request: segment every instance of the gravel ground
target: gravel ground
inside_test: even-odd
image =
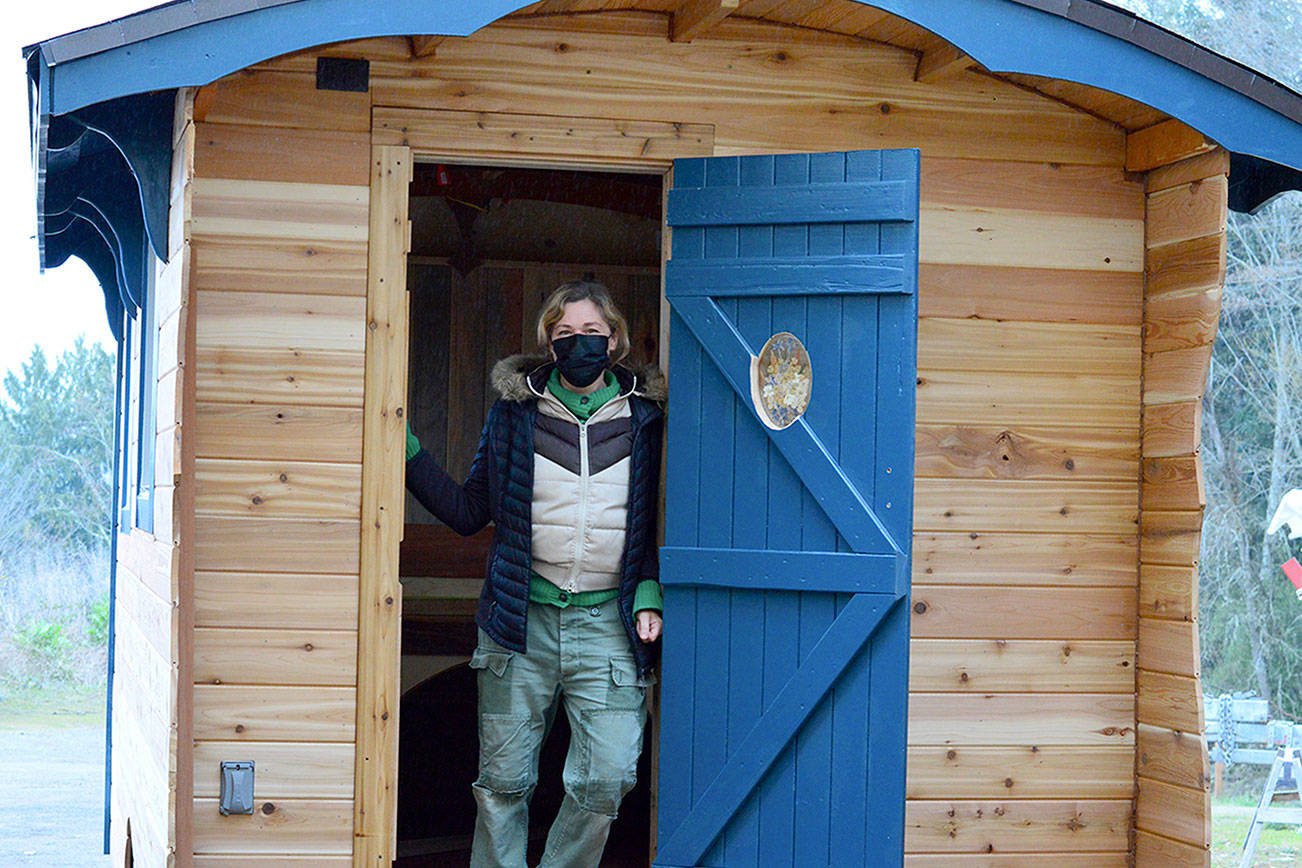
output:
[[[0,866],[40,865],[44,868],[102,868],[111,862],[103,852],[104,726],[17,727],[0,725],[0,840]]]

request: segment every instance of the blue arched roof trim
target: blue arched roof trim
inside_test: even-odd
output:
[[[1302,97],[1277,85],[1284,102],[1297,104],[1297,116],[1291,117],[1188,65],[1215,56],[1193,43],[1149,25],[1123,11],[1091,0],[873,0],[871,5],[912,21],[943,37],[993,71],[1030,74],[1078,82],[1128,96],[1184,121],[1234,152],[1302,171]],[[203,84],[266,59],[319,44],[375,36],[423,33],[466,35],[529,4],[520,0],[452,0],[310,0],[203,3],[191,1],[156,8],[108,25],[39,44],[47,74],[42,76],[43,109],[54,116],[134,93]],[[1220,64],[1219,76],[1270,81],[1228,61]],[[1146,33],[1161,52],[1138,45],[1121,35],[1126,27]],[[206,8],[240,11],[200,21]],[[133,32],[155,34],[135,39]]]
[[[177,87],[202,85],[272,57],[323,44],[377,36],[419,34],[467,35],[530,3],[513,0],[180,0],[112,22],[27,47],[34,143],[39,172],[38,222],[45,219],[44,188],[61,180],[46,173],[70,172],[62,180],[73,186],[87,177],[74,160],[50,158],[76,134],[94,132],[112,144],[128,165],[134,184],[121,181],[111,208],[103,208],[106,191],[95,191],[102,211],[119,215],[108,228],[123,236],[117,250],[131,249],[142,230],[158,256],[165,257],[173,95]],[[1127,96],[1176,117],[1232,152],[1230,207],[1250,211],[1283,189],[1302,189],[1302,96],[1242,66],[1098,0],[874,0],[870,5],[911,21],[943,37],[991,71],[1034,75],[1077,82]],[[140,295],[132,284],[141,271],[118,255],[117,270],[124,303]],[[120,219],[127,200],[138,201],[141,221]]]

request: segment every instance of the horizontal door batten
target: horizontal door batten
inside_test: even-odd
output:
[[[783,296],[837,294],[913,294],[917,289],[911,262],[904,256],[883,255],[879,256],[804,257],[796,259],[762,258],[739,260],[670,260],[667,264],[667,297],[712,296]]]
[[[885,181],[874,183],[816,183],[798,186],[677,188],[669,191],[667,223],[671,226],[694,226],[873,222],[912,222],[917,216],[916,188],[903,181]]]
[[[905,572],[907,558],[902,555],[743,549],[724,549],[666,546],[661,548],[661,583],[667,585],[687,585],[741,588],[751,590],[816,590],[821,592],[903,594],[909,580]]]

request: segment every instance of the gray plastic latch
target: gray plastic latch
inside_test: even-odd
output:
[[[220,810],[221,815],[243,814],[250,815],[254,813],[253,795],[254,789],[254,761],[222,761],[221,767]]]

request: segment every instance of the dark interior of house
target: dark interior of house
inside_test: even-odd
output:
[[[521,352],[539,353],[534,326],[539,309],[556,286],[573,279],[596,279],[607,286],[630,324],[631,363],[655,363],[659,354],[662,179],[659,175],[418,163],[411,189],[412,250],[409,260],[410,325],[408,407],[409,424],[424,448],[458,480],[467,475],[487,411],[497,396],[489,377],[498,359]],[[475,811],[470,785],[477,773],[478,738],[475,673],[466,665],[477,641],[473,614],[493,528],[464,539],[440,523],[408,494],[399,569],[404,585],[398,817],[400,868],[468,865]],[[652,722],[649,726],[636,789],[626,798],[611,833],[603,866],[647,866],[649,861]],[[570,732],[563,713],[558,713],[542,753],[538,786],[531,804],[529,862],[535,864],[562,797],[561,770]]]

